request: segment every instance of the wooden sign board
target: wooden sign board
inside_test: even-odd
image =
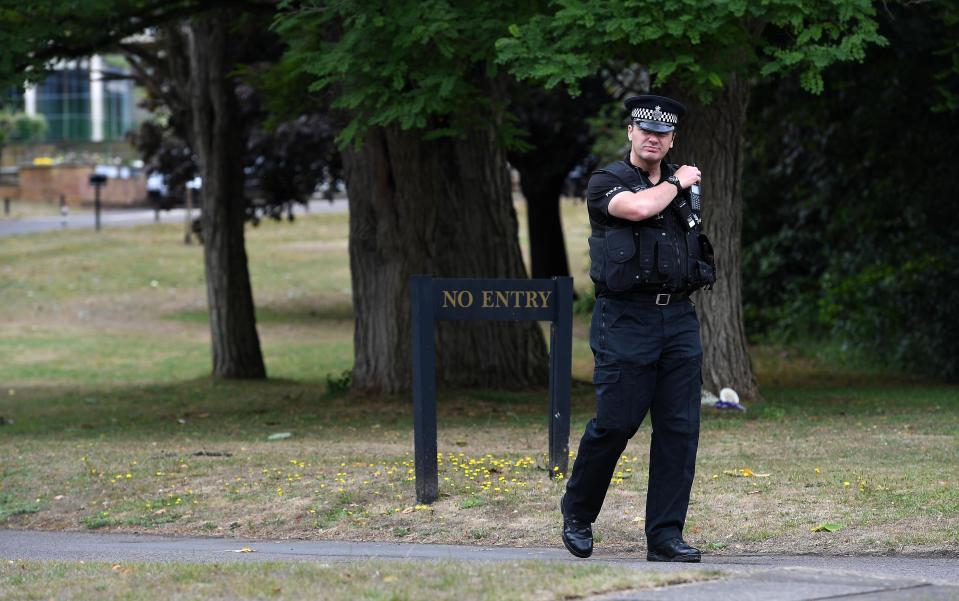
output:
[[[438,498],[435,356],[435,321],[478,320],[517,321],[518,320],[551,321],[549,387],[549,474],[567,473],[570,418],[571,365],[572,357],[572,277],[543,279],[443,279],[426,276],[413,276],[411,283],[415,465],[416,496],[419,503],[431,503]]]

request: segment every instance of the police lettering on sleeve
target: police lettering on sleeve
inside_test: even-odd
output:
[[[628,191],[621,181],[612,174],[604,171],[594,172],[589,181],[587,192],[587,207],[589,212],[595,220],[598,216],[601,220],[609,217],[608,208],[611,199],[621,192]]]

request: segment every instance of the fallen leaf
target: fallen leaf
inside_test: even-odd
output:
[[[252,548],[246,545],[245,545],[240,549],[236,550],[232,550],[232,552],[239,553],[250,553],[257,552]]]
[[[840,531],[844,527],[840,524],[836,523],[823,523],[818,525],[811,529],[811,532],[836,532]]]
[[[54,498],[54,500],[61,500],[66,497],[65,496],[61,494],[62,495],[56,495]]]

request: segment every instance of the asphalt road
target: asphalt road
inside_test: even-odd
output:
[[[297,540],[261,540],[222,538],[175,538],[150,535],[0,530],[0,559],[130,562],[177,562],[206,563],[276,561],[354,562],[368,559],[494,561],[546,560],[567,563],[604,562],[632,569],[663,572],[693,569],[721,570],[728,576],[720,580],[596,597],[596,601],[697,600],[769,600],[798,601],[841,598],[853,601],[899,599],[959,600],[959,559],[937,558],[750,555],[745,556],[705,555],[701,564],[676,564],[648,563],[640,557],[598,553],[588,560],[577,560],[561,548],[519,548]]]
[[[64,217],[57,215],[12,219],[0,217],[0,237],[66,230],[93,230],[95,225],[95,217],[92,212],[85,211]],[[105,229],[155,223],[155,212],[150,209],[110,209],[101,211],[101,226]],[[347,201],[344,197],[331,202],[324,200],[312,200],[309,204],[309,213],[341,213],[347,211]],[[185,209],[175,209],[160,212],[160,222],[183,224],[185,219]],[[307,212],[302,205],[295,205],[294,214],[301,215]],[[197,218],[200,212],[194,209],[193,214]]]

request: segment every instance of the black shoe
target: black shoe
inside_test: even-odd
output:
[[[701,554],[699,550],[690,546],[681,538],[676,537],[667,540],[655,546],[649,546],[647,554],[647,560],[659,562],[688,562],[697,563],[701,561]]]
[[[564,516],[562,539],[565,546],[569,551],[573,555],[580,558],[587,558],[592,554],[593,548],[593,540],[591,527],[590,523],[574,518]]]
[[[592,554],[593,546],[593,540],[591,526],[589,522],[570,516],[566,516],[564,504],[565,500],[565,494],[559,505],[563,514],[563,527],[562,538],[564,545],[570,553],[579,558],[587,558]]]

